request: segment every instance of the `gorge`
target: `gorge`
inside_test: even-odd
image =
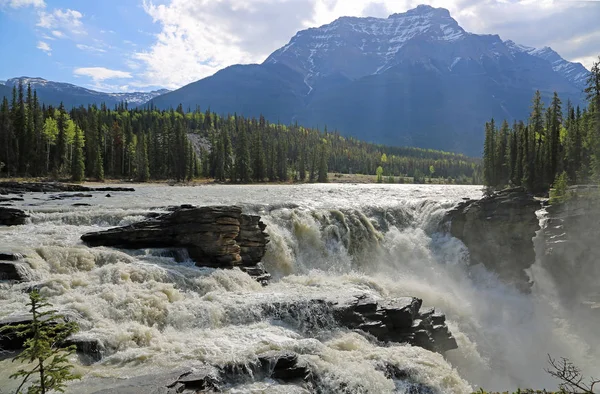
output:
[[[596,202],[584,197],[543,209],[542,204],[517,188],[483,199],[480,187],[443,185],[324,185],[270,185],[175,187],[136,184],[135,191],[85,192],[89,197],[57,191],[44,194],[26,191],[5,196],[20,199],[4,203],[27,214],[24,225],[0,226],[0,321],[22,315],[28,289],[35,285],[58,309],[80,323],[80,353],[100,357],[74,360],[84,380],[70,384],[68,393],[148,392],[148,388],[185,391],[202,386],[226,392],[331,392],[466,393],[481,387],[496,390],[536,387],[554,388],[557,384],[544,371],[547,354],[568,358],[591,374],[600,357],[595,347],[599,290],[594,282]],[[224,241],[215,261],[199,241],[180,238],[180,234],[203,234]],[[271,278],[267,285],[237,268],[256,267],[260,261]],[[15,384],[7,376],[19,366],[4,358],[0,363],[2,388]],[[90,206],[72,206],[82,200]]]

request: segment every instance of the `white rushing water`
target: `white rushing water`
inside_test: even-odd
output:
[[[28,194],[19,206],[30,211],[31,219],[25,226],[0,227],[0,249],[27,254],[33,280],[57,309],[76,313],[82,336],[99,338],[113,351],[91,367],[77,364],[76,370],[84,379],[69,386],[69,393],[92,393],[122,379],[203,364],[252,363],[258,354],[271,350],[292,350],[322,378],[323,392],[335,392],[344,386],[348,392],[383,393],[408,392],[403,383],[387,379],[377,366],[384,362],[412,372],[412,379],[442,393],[465,393],[480,387],[506,390],[521,387],[555,388],[556,384],[545,372],[547,354],[568,358],[585,369],[598,365],[600,358],[593,342],[578,335],[577,322],[570,322],[556,299],[550,282],[537,263],[530,272],[535,282],[532,294],[525,295],[499,282],[493,274],[477,267],[468,268],[468,251],[460,241],[444,233],[438,225],[445,212],[464,197],[480,198],[480,187],[421,185],[325,185],[283,186],[218,186],[180,187],[136,185],[136,193],[92,193],[94,197],[81,199],[91,207],[72,207],[74,200],[54,201],[47,195]],[[159,250],[124,251],[110,248],[87,248],[79,239],[83,233],[140,221],[150,209],[161,211],[165,206],[181,204],[209,205],[239,204],[246,212],[260,214],[272,239],[263,263],[275,279],[264,288],[240,270],[217,270],[194,267],[192,262],[179,263]],[[404,345],[378,346],[357,333],[340,327],[308,333],[300,328],[259,318],[260,303],[348,295],[366,291],[376,298],[414,296],[447,315],[449,325],[460,347],[443,355]],[[0,318],[24,312],[29,283],[10,285],[0,283]],[[229,388],[232,393],[305,392],[297,387],[279,386],[273,381],[261,381]],[[15,383],[7,377],[20,366],[7,359],[0,362],[0,393],[8,392]]]

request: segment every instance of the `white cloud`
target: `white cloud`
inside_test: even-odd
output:
[[[141,66],[140,65],[140,64],[132,60],[126,60],[125,64],[126,62],[127,67],[133,70],[139,70]]]
[[[385,17],[389,14],[403,12],[422,3],[447,8],[463,28],[474,33],[498,34],[504,39],[512,39],[519,43],[536,47],[551,46],[567,59],[582,59],[597,55],[598,50],[596,33],[600,33],[600,2],[580,2],[545,0],[288,0],[169,0],[164,4],[155,4],[150,0],[144,0],[144,9],[161,28],[153,45],[146,50],[134,53],[133,58],[144,65],[143,80],[135,82],[175,88],[213,74],[220,69],[233,64],[262,62],[270,53],[286,44],[298,30],[329,23],[341,16],[368,16]],[[548,26],[562,26],[550,30]]]
[[[52,51],[52,50],[49,44],[43,41],[39,41],[37,45],[37,48],[45,52],[50,56]]]
[[[105,53],[106,51],[106,50],[99,48],[82,44],[77,44],[76,46],[78,49],[90,52]]]
[[[55,37],[59,38],[63,38],[64,37],[64,33],[60,32],[62,31],[57,30],[53,30],[52,33]]]
[[[59,29],[64,30],[76,35],[86,34],[82,21],[83,16],[78,10],[64,9],[55,9],[51,12],[43,11],[39,12],[39,20],[36,26],[48,29]]]
[[[128,72],[118,70],[114,70],[102,67],[87,67],[83,68],[76,68],[73,73],[77,76],[86,76],[91,78],[95,82],[100,82],[111,79],[127,79],[132,78],[132,75]]]
[[[0,7],[4,6],[8,6],[12,8],[16,8],[27,7],[32,6],[38,8],[44,8],[46,5],[44,1],[45,0],[0,0]]]

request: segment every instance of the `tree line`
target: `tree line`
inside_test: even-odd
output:
[[[499,127],[493,119],[485,125],[485,135],[483,173],[485,185],[495,189],[507,186],[522,186],[532,193],[541,194],[547,192],[552,186],[593,182],[600,182],[600,59],[593,65],[585,91],[588,106],[584,108],[575,107],[568,101],[565,108],[556,92],[546,109],[539,91],[535,92],[532,102],[530,117],[526,125],[523,121],[515,122],[511,127],[505,119]]]
[[[62,104],[57,108],[40,103],[34,89],[20,85],[13,87],[11,99],[4,97],[0,106],[0,176],[70,178],[76,182],[86,179],[101,180],[105,178],[144,181],[156,179],[171,179],[182,181],[203,177],[225,182],[326,182],[329,172],[375,175],[379,170],[389,179],[395,176],[420,178],[426,175],[447,178],[465,183],[477,178],[479,160],[459,154],[416,148],[387,146],[368,143],[327,130],[271,123],[263,117],[251,118],[235,115],[219,115],[209,110],[202,111],[198,108],[159,110],[151,106],[130,109],[125,102],[110,108],[104,105],[82,106],[68,110]]]

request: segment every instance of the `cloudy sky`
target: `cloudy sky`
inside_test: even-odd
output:
[[[0,0],[0,80],[18,76],[37,76],[52,80],[72,83],[102,91],[145,91],[163,87],[173,89],[207,76],[230,64],[262,62],[272,51],[286,44],[298,30],[329,23],[341,16],[367,16],[384,17],[424,4],[447,8],[463,28],[474,33],[499,34],[503,39],[534,47],[550,46],[568,60],[580,62],[589,68],[600,53],[600,0],[586,1],[562,0],[104,0],[100,1],[62,0]]]

